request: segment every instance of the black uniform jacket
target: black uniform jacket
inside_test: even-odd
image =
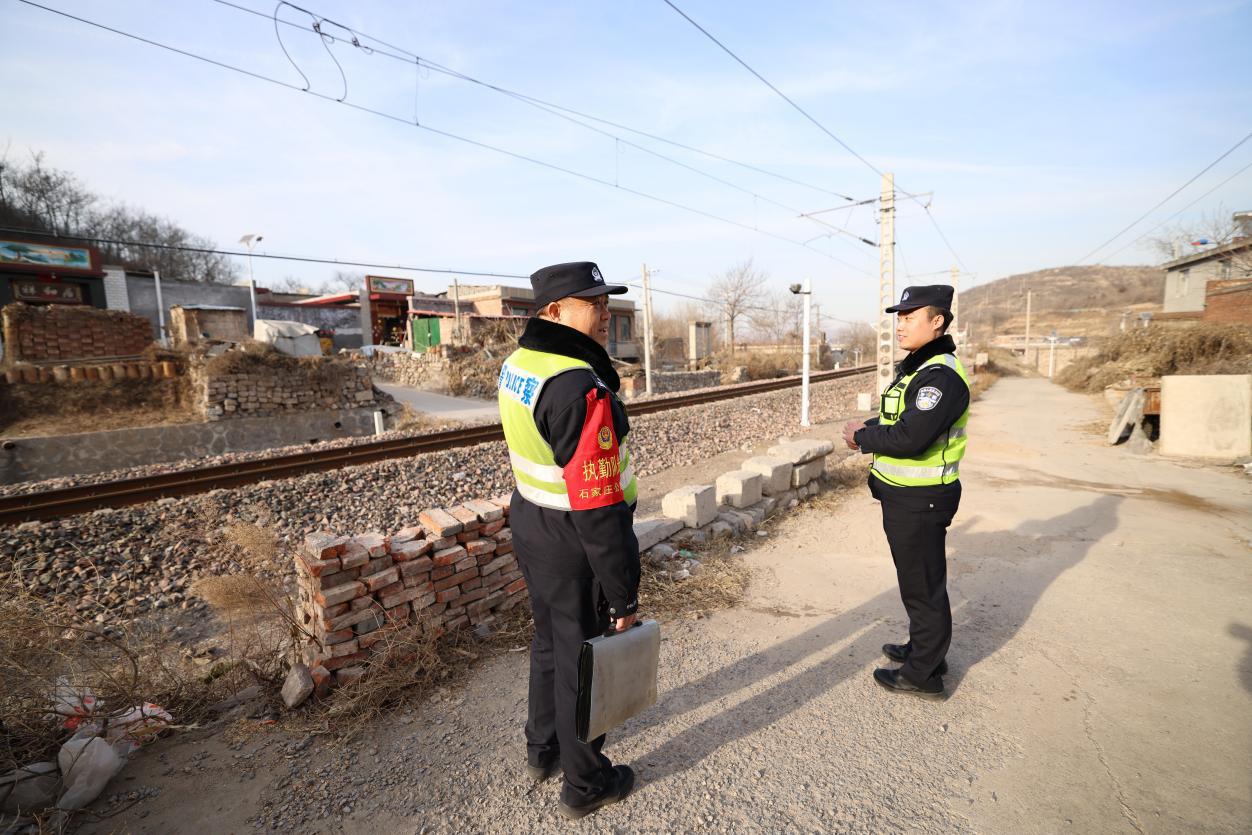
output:
[[[970,401],[969,387],[954,370],[945,365],[935,364],[926,367],[911,380],[905,392],[904,409],[896,423],[888,426],[878,425],[878,418],[873,418],[853,436],[862,452],[906,458],[920,455],[936,442],[968,408]],[[875,498],[922,509],[955,509],[959,501],[961,489],[959,481],[945,485],[923,486],[893,486],[871,474],[869,478],[870,489]],[[926,361],[937,355],[955,352],[955,344],[950,336],[944,335],[914,351],[898,364],[895,381],[915,371]],[[922,402],[931,408],[918,408],[918,396],[923,388],[931,389]],[[933,390],[937,390],[940,396],[935,403]]]
[[[617,617],[636,612],[640,570],[638,543],[633,530],[634,506],[621,501],[594,509],[567,511],[545,508],[528,501],[515,491],[511,499],[510,522],[518,555],[534,573],[567,578],[596,578],[612,616]],[[567,326],[539,318],[531,318],[518,342],[524,348],[588,361],[594,371],[570,370],[552,379],[542,388],[534,413],[539,433],[551,445],[557,466],[565,467],[575,454],[586,427],[588,393],[594,391],[611,402],[613,429],[619,443],[630,431],[625,409],[615,396],[621,382],[604,348],[591,338]]]

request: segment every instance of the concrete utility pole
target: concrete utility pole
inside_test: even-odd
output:
[[[959,334],[960,324],[961,324],[957,318],[959,302],[959,268],[953,265],[950,270],[951,282],[953,289],[953,299],[951,311],[953,318],[953,324],[956,329],[954,333]]]
[[[893,173],[883,174],[880,212],[879,247],[880,253],[879,316],[877,330],[877,393],[880,397],[891,384],[894,374],[895,341],[893,316],[882,311],[895,303],[894,282],[894,188]]]
[[[811,280],[806,277],[803,283],[803,332],[802,385],[801,426],[810,427],[809,413],[810,409],[810,326],[811,320],[810,311],[812,294],[811,293]]]
[[[166,335],[166,326],[162,296],[161,280],[159,270],[153,268],[152,273],[153,271],[159,327],[159,332],[158,337],[160,344],[164,347],[168,347],[168,341]],[[255,319],[255,296],[253,296],[253,310]]]
[[[454,277],[454,316],[455,320],[454,337],[457,344],[461,344],[461,321],[459,305],[459,279]]]
[[[643,337],[644,341],[643,350],[645,377],[645,391],[650,397],[653,393],[653,384],[651,355],[652,333],[652,311],[650,289],[650,273],[645,262],[642,267],[644,330]]]
[[[1025,336],[1024,361],[1029,362],[1030,335],[1031,313],[1032,291],[1027,291],[1027,298],[1026,313]]]

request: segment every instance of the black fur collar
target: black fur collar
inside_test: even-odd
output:
[[[590,364],[596,375],[616,394],[620,388],[620,378],[606,351],[599,343],[582,333],[564,325],[537,317],[531,317],[519,339],[519,345],[524,348],[547,353],[551,353],[582,360]]]
[[[916,371],[926,361],[938,355],[948,353],[955,354],[956,348],[954,341],[950,335],[945,334],[912,352],[899,363],[899,370],[901,374],[910,374]]]

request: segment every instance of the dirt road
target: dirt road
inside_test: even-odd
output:
[[[520,651],[486,662],[468,685],[378,727],[349,751],[298,739],[257,738],[230,750],[220,738],[169,740],[140,756],[108,791],[160,791],[99,830],[245,832],[258,826],[305,831],[389,832],[958,831],[981,832],[1247,832],[1252,812],[1252,496],[1247,478],[1213,468],[1183,465],[1106,448],[1089,428],[1103,417],[1097,401],[1065,392],[1043,380],[1004,379],[976,406],[963,478],[966,495],[950,536],[950,584],[956,624],[946,702],[933,703],[885,693],[870,679],[882,642],[904,638],[905,626],[876,506],[860,488],[789,518],[747,555],[756,576],[746,604],[704,620],[666,623],[660,704],[611,737],[608,752],[640,773],[637,794],[575,826],[555,816],[556,782],[533,787],[521,775],[526,659]]]

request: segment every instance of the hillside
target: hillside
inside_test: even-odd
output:
[[[960,316],[973,330],[973,339],[985,340],[993,335],[1024,334],[1027,290],[1032,294],[1032,333],[1049,334],[1054,328],[1062,336],[1103,336],[1116,331],[1125,312],[1133,313],[1160,310],[1164,287],[1164,274],[1159,268],[1147,266],[1088,266],[1051,268],[1004,278],[961,292]]]

